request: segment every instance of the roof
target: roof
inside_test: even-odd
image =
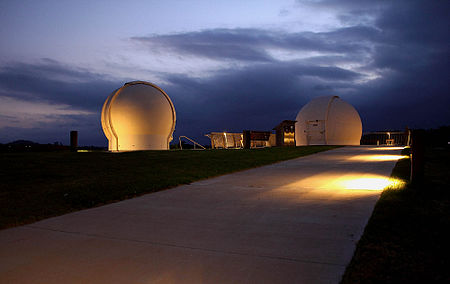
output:
[[[279,128],[283,127],[287,125],[288,126],[294,126],[297,121],[295,120],[283,120],[283,121],[278,124],[278,125],[273,128],[273,130],[275,130]]]

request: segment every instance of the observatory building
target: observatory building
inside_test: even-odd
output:
[[[295,129],[295,140],[297,146],[310,145],[360,145],[360,141],[362,133],[362,125],[360,117],[358,113],[354,107],[341,99],[337,96],[316,97],[303,107],[299,112],[296,118]]]
[[[168,95],[160,88],[153,84],[142,81],[135,81],[124,84],[121,88],[117,89],[109,95],[104,104],[102,109],[101,120],[103,130],[109,142],[109,151],[156,150],[168,150],[176,122],[176,115],[174,106]]]

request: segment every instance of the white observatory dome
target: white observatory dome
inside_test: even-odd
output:
[[[109,151],[156,150],[168,150],[169,146],[175,126],[176,118],[175,108],[169,97],[162,89],[155,85],[147,82],[139,81],[135,81],[124,84],[124,86],[112,92],[106,100],[103,106],[101,118],[102,126],[104,132],[109,141]]]
[[[310,145],[360,145],[360,141],[362,133],[362,125],[360,117],[358,113],[354,107],[341,99],[337,96],[316,97],[303,107],[299,112],[296,118],[295,129],[295,138],[297,146]]]

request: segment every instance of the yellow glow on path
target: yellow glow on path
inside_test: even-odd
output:
[[[382,190],[386,188],[399,188],[403,186],[404,182],[400,180],[394,178],[378,177],[363,177],[361,178],[356,178],[344,179],[337,182],[343,189],[352,189],[375,190]]]
[[[406,147],[374,147],[376,148],[372,148],[371,150],[402,150]]]
[[[367,161],[395,161],[406,158],[410,158],[408,156],[402,155],[361,155],[350,158],[350,160]]]
[[[396,150],[396,152],[383,151],[379,152],[370,151],[363,152],[362,155],[350,156],[341,153],[327,157],[326,161],[332,164],[336,161],[346,161],[342,168],[338,165],[331,167],[324,166],[323,171],[318,173],[313,171],[309,173],[306,166],[305,171],[297,175],[295,180],[290,178],[291,182],[274,188],[258,195],[257,198],[266,198],[272,200],[277,198],[294,202],[308,202],[312,200],[347,200],[355,198],[362,198],[369,197],[378,198],[381,192],[385,189],[400,189],[404,187],[406,183],[402,180],[390,177],[390,171],[380,170],[385,166],[378,164],[381,162],[389,162],[394,166],[395,162],[402,159],[410,157],[398,154],[403,147],[375,147],[372,149],[387,150]],[[367,166],[361,167],[361,164],[366,164]],[[365,148],[371,151],[372,148]],[[374,173],[370,173],[373,169]]]
[[[400,188],[405,183],[400,180],[387,176],[372,174],[367,174],[358,172],[342,175],[338,173],[324,173],[302,179],[285,187],[302,189],[309,188],[313,188],[320,191],[326,191],[330,190],[334,192],[345,190],[382,190],[388,187]]]

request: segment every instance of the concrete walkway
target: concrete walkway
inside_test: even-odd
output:
[[[356,243],[360,237],[382,189],[385,185],[401,150],[361,146],[341,148],[305,157],[202,181],[112,204],[52,218],[29,225],[0,231],[0,283],[231,283],[338,283],[353,254]]]

